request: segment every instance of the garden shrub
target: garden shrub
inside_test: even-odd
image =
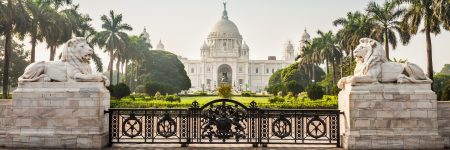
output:
[[[310,84],[306,87],[306,91],[308,96],[311,100],[323,99],[322,98],[324,94],[323,88],[320,85],[316,84]]]
[[[434,75],[433,84],[432,83],[433,88],[431,89],[436,92],[437,98],[437,100],[442,101],[446,101],[450,100],[450,75],[441,73],[438,73]]]
[[[218,90],[217,90],[220,97],[225,98],[231,98],[232,94],[231,92],[232,88],[230,84],[224,83],[223,83],[219,85]]]
[[[112,96],[118,99],[122,99],[123,97],[128,96],[131,94],[130,88],[125,84],[124,83],[120,83],[116,85],[110,85],[108,88],[109,91],[111,95]]]
[[[135,90],[136,93],[145,93],[146,91],[145,85],[138,85]]]
[[[196,95],[201,96],[206,96],[209,94],[205,91],[196,91],[192,94]]]
[[[181,100],[179,96],[175,95],[167,95],[166,97],[165,95],[165,100],[171,102],[181,102]]]
[[[165,94],[171,93],[170,88],[165,84],[158,82],[150,82],[145,85],[145,90],[148,95],[155,95],[157,91],[158,92]]]
[[[275,96],[273,97],[272,97],[268,99],[269,103],[283,103],[285,100],[283,97]]]
[[[307,92],[302,92],[298,94],[297,97],[298,99],[302,99],[307,97],[307,95],[308,97]]]
[[[277,96],[282,97],[283,97],[283,92],[281,91],[280,90],[277,94]]]
[[[257,94],[250,91],[243,91],[242,93],[241,91],[241,96],[246,97],[252,97],[256,95]]]
[[[305,90],[304,89],[300,84],[293,80],[286,83],[286,90],[293,93],[295,95],[296,95],[301,92]]]
[[[279,92],[286,91],[285,86],[284,88],[283,84],[276,84],[272,85],[269,85],[269,87],[267,89],[268,92],[272,94],[277,94]]]
[[[288,92],[288,94],[283,98],[289,102],[293,102],[295,100],[295,96],[294,96],[293,92]]]
[[[161,99],[161,93],[158,91],[157,91],[154,96],[154,99],[159,100]]]

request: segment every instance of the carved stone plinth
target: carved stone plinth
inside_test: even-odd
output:
[[[19,87],[14,91],[12,104],[11,108],[4,111],[10,114],[4,116],[2,126],[4,132],[0,134],[0,146],[13,147],[28,147],[51,148],[101,148],[107,145],[108,137],[108,117],[103,112],[109,108],[109,92],[104,86],[102,82],[25,82],[19,84]]]
[[[436,95],[431,89],[430,84],[360,84],[352,86],[347,83],[344,90],[339,93],[339,109],[345,113],[341,120],[342,146],[347,149],[440,149],[444,148],[444,139],[438,134],[437,107]]]

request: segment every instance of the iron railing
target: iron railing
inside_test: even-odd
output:
[[[182,109],[130,109],[112,108],[107,111],[109,114],[109,141],[111,146],[114,143],[175,143],[184,146],[191,144],[222,144],[226,143],[241,144],[252,144],[255,148],[259,145],[264,147],[268,144],[330,144],[340,147],[339,130],[339,110],[325,109],[316,110],[294,109],[259,109],[254,101],[248,107],[236,101],[228,99],[218,99],[201,106],[195,101],[190,108]]]

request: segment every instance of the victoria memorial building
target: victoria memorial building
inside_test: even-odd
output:
[[[224,4],[224,9],[221,18],[213,27],[200,49],[201,56],[201,60],[192,60],[179,56],[180,61],[184,64],[186,72],[191,81],[191,91],[204,90],[214,90],[221,83],[226,82],[232,85],[234,90],[239,91],[250,90],[254,92],[259,92],[264,91],[268,86],[269,79],[273,73],[295,62],[296,55],[299,54],[298,48],[296,52],[293,45],[290,41],[286,43],[283,49],[283,56],[280,60],[273,56],[268,56],[266,60],[250,60],[249,57],[250,46],[243,42],[243,37],[240,33],[238,28],[235,23],[230,20],[226,8],[226,4]],[[310,41],[310,35],[304,31],[299,42],[299,47],[303,46],[308,41]],[[164,50],[164,46],[160,41],[155,49]],[[148,33],[145,33],[148,37]]]

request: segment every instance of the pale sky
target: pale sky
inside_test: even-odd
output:
[[[277,59],[281,59],[284,44],[291,39],[297,48],[302,31],[306,28],[312,37],[317,36],[317,30],[327,31],[332,30],[335,34],[338,29],[332,25],[332,21],[340,17],[345,17],[348,12],[357,10],[362,11],[366,8],[369,0],[275,0],[228,0],[227,8],[229,19],[236,24],[244,40],[250,48],[250,59],[266,60],[268,56],[277,56]],[[123,21],[131,25],[134,30],[128,33],[138,35],[146,27],[152,41],[152,45],[156,48],[157,42],[161,39],[167,50],[176,54],[191,59],[200,59],[200,48],[214,25],[220,19],[223,9],[222,0],[115,0],[74,0],[74,3],[79,3],[81,12],[89,15],[93,19],[92,26],[101,31],[101,24],[100,15],[108,14],[110,10],[123,14]],[[391,58],[401,58],[417,64],[426,70],[425,35],[421,33],[413,37],[409,45],[404,46],[400,44],[397,49],[391,52]],[[442,30],[442,33],[436,36],[432,35],[434,68],[435,72],[440,71],[443,65],[450,62],[450,31]],[[45,44],[40,43],[37,48],[37,60],[48,60],[49,52]],[[106,69],[108,61],[108,55],[96,48],[96,52],[99,53]],[[30,49],[29,40],[25,40],[26,48]],[[62,47],[58,47],[58,54]],[[384,0],[375,0],[380,3]]]

